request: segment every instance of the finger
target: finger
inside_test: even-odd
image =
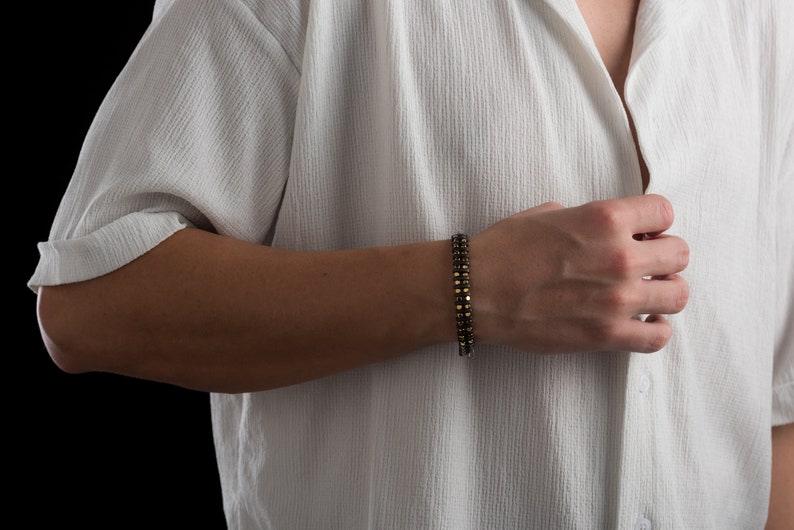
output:
[[[653,314],[647,317],[644,321],[635,319],[628,319],[622,324],[618,330],[619,339],[615,349],[643,353],[652,353],[660,350],[668,343],[672,333],[672,327],[667,319],[660,315]]]
[[[637,266],[642,276],[664,276],[681,272],[688,266],[690,253],[688,244],[681,238],[674,236],[660,236],[653,239],[641,241],[641,246],[636,246],[640,251]]]
[[[685,308],[689,298],[689,286],[687,281],[679,275],[671,275],[663,279],[641,280],[638,290],[638,298],[642,301],[634,314],[662,314],[667,315],[680,313]]]
[[[621,209],[625,224],[631,230],[632,234],[660,234],[672,226],[674,219],[673,208],[669,200],[660,195],[651,194],[624,198],[615,200]]]

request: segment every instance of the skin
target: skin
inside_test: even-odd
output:
[[[450,274],[451,251],[448,240],[391,247],[323,252],[285,251],[188,228],[181,230],[140,258],[107,275],[84,282],[41,288],[37,312],[44,340],[54,361],[66,372],[107,371],[213,392],[248,392],[289,385],[416,351],[423,347],[456,340]],[[672,329],[663,315],[682,311],[688,296],[688,284],[677,274],[688,265],[688,245],[678,237],[664,236],[638,241],[633,234],[663,232],[673,221],[672,206],[664,197],[649,195],[591,203],[570,209],[550,203],[513,215],[471,238],[471,266],[476,273],[477,335],[481,343],[506,344],[531,353],[546,354],[604,350],[657,351],[668,342]],[[654,315],[644,322],[633,318],[640,313]]]
[[[624,92],[624,87],[630,63],[636,17],[639,6],[639,0],[577,0],[577,4],[590,31],[592,37],[615,88],[624,104],[631,131],[637,150],[643,189],[647,188],[650,178],[649,170],[639,149],[637,132],[631,114],[625,105]]]
[[[590,31],[596,46],[615,87],[625,105],[623,88],[628,74],[636,16],[639,6],[639,0],[576,0],[581,12]],[[772,478],[767,530],[790,528],[794,519],[794,424],[772,428]],[[649,181],[649,172],[641,154],[633,121],[627,107],[627,114],[638,153],[644,190],[647,186]]]
[[[794,424],[788,424],[772,428],[772,446],[773,456],[770,503],[766,530],[786,530],[791,528],[794,520]]]
[[[104,276],[84,282],[41,288],[38,299],[38,317],[43,340],[54,362],[67,373],[106,371],[211,392],[246,392],[279,388],[410,353],[424,347],[456,340],[451,298],[449,241],[436,241],[393,247],[324,252],[291,252],[240,241],[194,229],[183,229],[132,263]],[[552,202],[522,212],[497,223],[470,240],[477,342],[508,345],[535,355],[610,350],[653,352],[665,346],[673,330],[663,315],[680,312],[686,305],[689,287],[679,273],[687,267],[689,250],[685,240],[663,233],[673,224],[673,205],[656,194],[567,207]],[[580,1],[580,7],[620,97],[627,70],[637,1]],[[770,523],[782,516],[779,489],[790,475],[791,435],[776,436]],[[648,171],[640,155],[640,171],[644,188],[648,182]],[[635,316],[650,314],[644,322]]]

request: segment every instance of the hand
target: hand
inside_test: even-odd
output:
[[[508,345],[528,352],[545,354],[611,350],[622,350],[647,353],[660,350],[669,340],[673,329],[664,315],[682,312],[688,299],[688,283],[678,274],[688,265],[689,247],[682,238],[663,234],[673,223],[673,209],[668,200],[658,195],[644,195],[622,199],[596,201],[568,209],[556,203],[548,203],[516,214],[495,224],[471,239],[472,290],[477,341]]]

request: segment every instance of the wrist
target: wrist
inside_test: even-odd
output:
[[[395,316],[394,323],[399,328],[394,331],[413,344],[415,349],[432,345],[456,342],[456,318],[454,306],[452,271],[452,258],[449,239],[388,248],[389,262],[398,265],[394,280],[402,287],[398,291],[407,303],[399,306],[403,308],[401,314]]]

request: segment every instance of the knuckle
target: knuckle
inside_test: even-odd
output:
[[[620,229],[624,223],[624,215],[621,209],[615,203],[604,201],[591,203],[588,222],[595,228],[601,231],[614,232]]]
[[[608,258],[605,261],[610,269],[616,277],[625,278],[630,277],[634,266],[634,258],[630,251],[623,248],[615,248],[610,251]]]
[[[623,313],[625,309],[631,305],[631,296],[627,290],[618,288],[616,289],[612,289],[605,293],[603,303],[605,307],[609,312],[616,313]]]
[[[672,225],[674,221],[674,212],[673,207],[669,200],[662,196],[657,196],[657,205],[659,209],[659,214],[664,224],[668,227]]]
[[[672,333],[671,327],[668,325],[663,326],[657,326],[657,330],[651,336],[648,343],[648,353],[659,351],[661,349],[668,343],[671,337]]]
[[[585,334],[588,341],[596,349],[602,349],[613,343],[617,334],[615,326],[605,321],[595,322],[586,327]]]
[[[641,335],[637,337],[639,348],[637,351],[645,353],[652,353],[661,350],[669,341],[672,335],[672,328],[669,322],[662,317],[657,316],[652,320],[646,320],[646,324],[643,328]]]
[[[683,270],[688,266],[690,254],[690,250],[689,246],[685,241],[681,240],[681,245],[678,252],[677,257],[677,265],[679,270]]]
[[[678,291],[674,303],[674,313],[677,313],[683,311],[687,304],[689,299],[689,287],[686,282],[682,281],[681,286]]]

